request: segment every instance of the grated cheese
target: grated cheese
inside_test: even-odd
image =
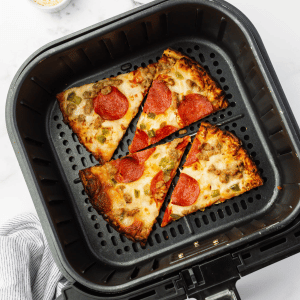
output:
[[[45,6],[54,6],[62,2],[62,0],[35,0],[33,1],[40,5]]]

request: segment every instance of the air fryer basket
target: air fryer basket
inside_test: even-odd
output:
[[[114,293],[128,289],[204,260],[247,243],[286,226],[299,214],[299,144],[297,139],[298,129],[288,105],[275,78],[271,76],[261,53],[264,49],[258,36],[253,35],[252,24],[240,13],[224,1],[187,0],[183,1],[158,1],[48,45],[38,52],[24,64],[12,83],[8,96],[6,112],[8,131],[51,247],[55,260],[66,277],[96,291]],[[220,111],[204,119],[236,134],[240,139],[257,164],[264,179],[264,185],[233,199],[181,219],[164,228],[159,226],[168,201],[166,201],[145,247],[133,243],[117,233],[93,209],[78,177],[78,170],[97,164],[93,156],[86,151],[69,128],[62,121],[62,116],[55,99],[55,94],[65,89],[125,73],[158,60],[167,46],[182,51],[202,64],[219,83],[226,92],[230,105],[226,110]],[[135,130],[138,116],[132,122],[114,156],[116,158],[126,155]],[[197,131],[201,122],[197,122],[187,128],[189,135]],[[163,142],[179,137],[179,133],[174,133]],[[171,188],[166,199],[170,199]],[[173,186],[179,178],[177,174]]]

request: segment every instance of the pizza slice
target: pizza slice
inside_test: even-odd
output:
[[[95,166],[79,171],[79,175],[82,181],[83,185],[92,205],[98,213],[102,215],[105,220],[120,233],[124,235],[129,239],[135,242],[140,242],[142,246],[146,244],[147,239],[155,222],[166,195],[180,162],[185,149],[190,140],[190,136],[182,138],[176,139],[171,142],[139,152],[129,155],[117,160],[108,162],[101,166]]]
[[[176,131],[190,124],[203,118],[212,113],[225,108],[228,106],[228,102],[225,98],[225,94],[215,81],[210,77],[204,68],[195,61],[179,52],[170,49],[166,49],[163,54],[157,65],[157,71],[147,97],[142,114],[138,122],[137,127],[133,141],[129,148],[129,152],[133,153],[155,143]]]
[[[161,226],[163,227],[172,221],[194,212],[205,208],[214,204],[219,203],[262,185],[263,181],[259,174],[256,166],[242,146],[240,140],[231,133],[227,131],[223,131],[216,126],[203,122],[193,142],[177,184],[172,194],[170,202],[165,212]]]
[[[80,143],[84,145],[87,150],[92,153],[97,160],[102,164],[110,160],[114,152],[132,120],[137,113],[140,105],[150,86],[153,78],[156,72],[156,64],[151,64],[147,67],[138,69],[129,73],[116,76],[118,77],[109,78],[93,83],[69,89],[57,95],[58,102],[63,115],[64,122],[69,125],[78,138]]]

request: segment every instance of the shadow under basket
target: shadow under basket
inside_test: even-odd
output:
[[[232,253],[287,226],[299,215],[299,190],[300,174],[299,151],[299,130],[262,43],[254,27],[242,13],[224,1],[156,1],[51,43],[38,50],[24,63],[13,80],[7,97],[6,116],[8,132],[51,248],[55,260],[64,276],[71,282],[96,293],[116,294],[162,280],[183,269],[226,253]],[[178,180],[176,176],[156,223],[145,247],[130,241],[112,229],[92,207],[78,176],[78,171],[97,164],[96,160],[78,141],[77,137],[62,121],[62,116],[55,98],[56,93],[66,89],[125,73],[157,61],[167,47],[181,51],[200,63],[223,88],[230,103],[229,107],[187,127],[187,134],[181,135],[177,132],[161,141],[166,142],[178,137],[197,132],[202,120],[219,125],[222,130],[229,130],[239,138],[257,165],[264,181],[264,185],[225,202],[208,208],[203,212],[199,211],[161,228],[160,224],[174,186]],[[132,141],[140,111],[129,127],[113,158],[120,158],[128,153],[128,146]],[[145,299],[166,299],[156,294],[147,294]],[[164,293],[179,290],[174,285],[164,289]]]

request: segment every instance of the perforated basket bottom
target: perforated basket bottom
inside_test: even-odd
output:
[[[202,121],[208,121],[213,124],[219,124],[221,129],[230,131],[243,141],[244,146],[255,161],[264,179],[264,185],[226,202],[208,208],[203,212],[199,211],[170,224],[164,228],[160,227],[162,218],[179,174],[177,174],[169,191],[162,209],[151,234],[144,249],[138,244],[130,241],[111,228],[92,207],[80,181],[78,177],[78,170],[98,164],[95,159],[78,141],[77,137],[62,121],[62,115],[57,104],[54,105],[50,115],[49,126],[51,138],[67,181],[65,184],[69,186],[71,200],[79,216],[90,246],[99,259],[115,265],[128,265],[146,260],[168,251],[174,251],[195,241],[200,242],[206,238],[211,237],[228,229],[249,222],[258,217],[263,215],[274,200],[271,196],[274,190],[276,170],[273,169],[266,152],[268,146],[261,132],[253,110],[242,83],[236,72],[231,72],[236,68],[225,52],[214,44],[204,40],[196,41],[192,39],[161,46],[150,53],[146,53],[130,61],[129,67],[124,72],[125,61],[107,70],[72,84],[76,86],[108,77],[131,71],[139,66],[144,66],[159,59],[164,49],[168,47],[184,52],[204,66],[219,83],[227,94],[230,105],[226,110],[220,111],[202,120],[193,124],[187,128],[188,134],[197,132]],[[118,148],[115,152],[113,159],[120,158],[128,153],[128,147],[133,137],[140,112],[131,124]],[[166,142],[182,135],[177,132],[161,141]]]

